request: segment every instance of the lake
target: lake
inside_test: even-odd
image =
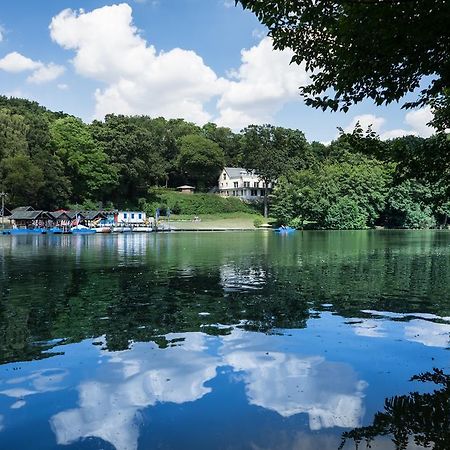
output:
[[[0,446],[1,450],[62,449],[148,450],[153,449],[277,449],[328,450],[364,448],[369,438],[373,449],[450,449],[449,413],[450,359],[450,232],[440,231],[388,231],[308,232],[279,235],[273,232],[141,234],[74,236],[0,236]]]

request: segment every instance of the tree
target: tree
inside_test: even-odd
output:
[[[216,182],[219,175],[225,163],[225,159],[223,151],[216,143],[200,135],[188,135],[179,139],[180,153],[178,159],[178,166],[180,171],[185,175],[187,179],[195,183],[200,190],[213,186]]]
[[[22,153],[26,153],[28,149],[27,134],[28,128],[25,119],[22,115],[16,114],[8,109],[4,108],[0,110],[0,158],[14,155],[20,152]]]
[[[202,130],[205,137],[218,144],[223,151],[225,156],[225,165],[232,167],[240,167],[241,165],[242,155],[240,143],[240,136],[234,133],[230,128],[220,127],[213,123],[208,123],[203,126]]]
[[[10,156],[4,159],[0,163],[0,189],[9,193],[9,200],[12,206],[26,205],[30,205],[35,207],[39,207],[40,200],[38,196],[38,193],[44,183],[44,175],[41,169],[35,165],[29,156],[21,153],[14,156]]]
[[[281,185],[275,187],[273,203],[277,206],[273,209],[279,214],[280,204],[284,211],[290,213],[292,217],[282,217],[289,222],[294,219],[302,226],[305,221],[314,223],[316,227],[330,229],[356,229],[373,226],[384,210],[389,187],[392,181],[392,166],[384,164],[376,160],[359,155],[348,154],[346,161],[338,162],[330,161],[326,164],[310,169],[290,173],[287,179],[282,179]],[[286,193],[289,200],[283,198]]]
[[[73,200],[78,203],[91,199],[92,200],[103,199],[106,195],[117,182],[117,175],[114,167],[109,164],[109,160],[103,149],[96,144],[88,127],[79,119],[72,117],[67,117],[58,119],[51,124],[50,129],[52,140],[56,148],[56,152],[63,163],[65,168],[66,174],[72,181],[73,189]]]
[[[450,81],[450,3],[446,0],[318,0],[314,1],[306,0],[291,1],[281,0],[236,0],[244,6],[254,12],[262,23],[268,27],[275,49],[291,49],[293,53],[292,61],[298,64],[305,62],[311,77],[311,83],[300,89],[308,105],[318,108],[347,111],[351,105],[370,97],[377,105],[398,101],[408,93],[418,88],[425,75],[433,78],[413,102],[405,103],[404,107],[415,107],[429,104],[439,111],[436,125],[443,129],[450,127],[450,109],[448,97]]]
[[[271,125],[251,125],[242,131],[242,138],[241,142],[243,154],[243,164],[246,169],[250,171],[254,171],[264,183],[264,216],[268,218],[268,186],[276,181],[289,167],[289,158],[288,135],[287,130],[280,127],[276,127]]]

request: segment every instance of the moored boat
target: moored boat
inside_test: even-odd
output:
[[[46,231],[50,234],[63,234],[63,229],[59,227],[53,227],[51,228],[50,228]]]
[[[152,227],[136,227],[131,230],[134,232],[152,232],[154,231]]]
[[[100,227],[95,227],[94,230],[97,233],[111,233],[111,227],[105,226],[98,226]]]
[[[71,228],[71,230],[72,234],[94,234],[96,233],[95,229],[92,229],[82,225],[78,225]]]

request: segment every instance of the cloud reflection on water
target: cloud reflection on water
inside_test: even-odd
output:
[[[317,356],[302,357],[291,351],[284,352],[276,348],[283,340],[283,336],[271,336],[234,329],[230,335],[215,338],[199,333],[173,334],[165,336],[169,340],[184,338],[183,344],[161,349],[152,343],[139,343],[127,351],[108,353],[100,350],[100,358],[106,358],[107,364],[101,364],[93,380],[83,381],[78,387],[78,407],[58,413],[51,418],[51,425],[56,435],[57,443],[66,445],[86,437],[96,437],[108,442],[118,450],[136,450],[138,446],[139,428],[139,411],[159,403],[169,403],[180,404],[199,400],[212,390],[204,384],[216,377],[217,369],[222,366],[230,366],[234,372],[242,374],[249,403],[276,412],[285,418],[301,413],[308,413],[310,430],[334,427],[354,427],[360,425],[363,412],[363,392],[367,384],[358,378],[351,366],[341,363],[328,362],[325,358]],[[211,347],[218,349],[216,354]]]
[[[51,418],[51,425],[56,435],[57,443],[66,445],[85,437],[98,437],[110,443],[118,450],[136,450],[139,435],[138,420],[138,410],[160,403],[169,402],[177,404],[198,400],[212,390],[203,384],[215,377],[219,359],[205,353],[207,336],[199,333],[187,333],[182,335],[175,335],[166,336],[172,338],[181,337],[185,339],[183,345],[160,349],[153,343],[148,344],[140,343],[133,346],[131,350],[113,353],[110,358],[107,353],[108,364],[96,375],[96,380],[82,382],[79,386],[79,407],[58,413]]]
[[[359,425],[364,412],[363,400],[366,383],[358,378],[352,367],[347,364],[327,361],[324,357],[318,356],[302,357],[294,353],[267,350],[273,348],[274,337],[261,334],[255,335],[236,329],[230,336],[224,337],[224,344],[221,350],[224,361],[236,371],[242,371],[247,389],[247,395],[250,403],[276,412],[285,418],[301,413],[307,413],[309,417],[309,426],[311,430],[335,427],[354,427]]]

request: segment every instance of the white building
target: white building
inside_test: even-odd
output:
[[[114,218],[114,222],[118,224],[143,225],[146,224],[147,220],[146,213],[141,211],[119,211]]]
[[[228,197],[233,196],[249,201],[255,201],[262,200],[264,196],[264,192],[266,188],[266,184],[255,174],[243,168],[238,168],[224,167],[218,181],[219,196]],[[273,183],[269,183],[267,189],[271,190],[273,186]]]

